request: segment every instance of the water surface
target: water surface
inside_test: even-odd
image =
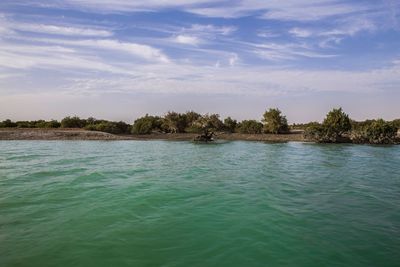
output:
[[[320,266],[400,266],[400,146],[322,145],[296,143],[268,144],[257,142],[227,142],[219,144],[201,145],[187,142],[149,141],[1,141],[0,146],[0,266]]]

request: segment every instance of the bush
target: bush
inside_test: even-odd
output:
[[[113,134],[120,134],[129,133],[130,129],[130,126],[124,122],[121,121],[119,122],[101,121],[101,122],[94,124],[88,124],[85,128],[86,130],[97,131],[105,132]]]
[[[162,128],[165,132],[174,133],[183,133],[188,126],[187,121],[186,114],[182,114],[175,112],[168,112],[164,117],[162,121]]]
[[[352,137],[353,142],[358,143],[383,144],[392,144],[396,142],[397,134],[398,129],[393,122],[387,122],[382,119],[372,121],[367,125],[366,125],[361,129],[353,132]]]
[[[223,124],[221,120],[219,119],[219,115],[217,114],[210,114],[212,115],[206,114],[197,119],[194,123],[193,126],[197,128],[202,132],[217,131],[221,131],[223,128]]]
[[[13,122],[9,119],[8,119],[6,120],[5,120],[1,122],[0,123],[0,127],[5,128],[10,128],[17,127],[17,124]]]
[[[236,128],[238,124],[236,120],[234,120],[230,117],[226,117],[228,118],[225,118],[223,126],[224,130],[229,132],[231,133],[235,132]]]
[[[61,127],[64,128],[83,128],[85,127],[87,123],[86,120],[81,119],[78,117],[77,116],[71,117],[67,116],[69,117],[65,117],[61,122]]]
[[[323,123],[323,127],[325,128],[326,132],[327,135],[332,142],[336,142],[339,138],[343,136],[343,134],[350,131],[352,126],[349,118],[347,114],[342,111],[342,107],[338,109],[334,109],[328,113]]]
[[[347,114],[343,112],[341,108],[337,109],[334,109],[328,113],[322,124],[323,125],[317,124],[313,124],[307,127],[304,134],[305,138],[319,142],[324,143],[349,142],[350,140],[343,135],[351,130],[351,123],[349,118]]]
[[[246,134],[262,134],[263,124],[255,120],[245,120],[239,123],[237,128],[239,133]]]
[[[134,123],[132,127],[132,133],[141,135],[144,134],[149,134],[153,131],[156,130],[160,130],[161,126],[161,118],[157,116],[148,116],[147,113],[145,117],[138,118]]]
[[[270,109],[264,113],[263,118],[263,122],[264,124],[263,129],[265,133],[271,133],[275,134],[282,133],[288,133],[289,129],[286,117],[282,115],[281,116],[281,111],[278,109]]]

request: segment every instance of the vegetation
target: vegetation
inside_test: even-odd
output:
[[[229,117],[225,118],[222,122],[218,114],[200,114],[193,111],[189,111],[185,113],[169,112],[164,116],[151,116],[147,114],[143,117],[136,119],[132,126],[122,121],[117,122],[104,120],[98,120],[92,117],[86,119],[82,119],[76,116],[68,116],[60,121],[54,120],[18,121],[14,122],[8,119],[0,122],[0,128],[77,128],[95,131],[100,131],[115,134],[129,134],[144,135],[154,133],[194,133],[199,134],[200,139],[212,138],[214,134],[219,132],[249,134],[259,134],[263,133],[282,134],[290,132],[286,117],[282,113],[279,109],[267,109],[263,115],[262,122],[255,120],[244,120],[240,122]],[[345,142],[379,144],[385,144],[400,143],[398,135],[398,130],[400,127],[400,119],[388,122],[381,119],[375,120],[357,121],[351,120],[347,114],[340,108],[329,111],[322,123],[314,122],[303,124],[294,124],[289,128],[299,130],[304,130],[304,135],[305,139],[322,143],[340,143]]]
[[[121,121],[117,122],[103,121],[97,121],[94,123],[87,124],[84,128],[87,130],[98,131],[100,131],[115,134],[126,134],[130,132],[130,125],[126,124],[126,123]]]
[[[238,125],[237,120],[232,119],[231,117],[226,117],[228,118],[225,118],[223,125],[224,130],[230,133],[234,133],[236,131],[237,125]]]
[[[12,121],[8,119],[1,122],[0,123],[0,128],[58,128],[61,126],[60,122],[59,122],[55,120],[47,121],[43,120],[29,121],[22,121],[12,122]]]
[[[245,120],[241,122],[240,122],[237,127],[239,133],[246,134],[262,134],[263,124],[255,120]]]
[[[368,121],[368,124],[364,124],[361,128],[353,132],[352,139],[354,143],[359,143],[382,144],[391,144],[396,142],[398,127],[392,122],[387,122],[382,119],[377,119],[379,120]]]
[[[162,121],[160,117],[154,116],[150,116],[146,114],[146,116],[136,119],[132,127],[132,133],[135,134],[140,134],[140,135],[153,133],[151,132],[156,131],[160,131],[162,125]]]
[[[382,119],[376,120],[368,120],[360,122],[350,120],[348,115],[340,109],[334,109],[328,113],[322,124],[316,123],[310,124],[306,129],[304,134],[306,138],[312,140],[323,143],[332,143],[349,142],[358,143],[381,144],[392,144],[398,142],[397,133],[399,128],[397,125],[398,120],[391,122],[387,122]]]
[[[273,108],[270,109],[264,113],[263,117],[263,121],[264,125],[263,124],[263,129],[265,133],[271,133],[275,134],[288,133],[289,129],[286,117],[282,115],[280,110],[278,109],[272,109]]]
[[[87,122],[87,121],[76,116],[72,117],[69,117],[69,116],[62,119],[61,124],[61,128],[83,128],[86,126]]]
[[[343,112],[342,108],[338,109],[334,109],[328,113],[322,124],[312,124],[306,129],[305,134],[306,138],[314,140],[318,142],[327,143],[347,142],[351,141],[343,135],[351,131],[351,125],[349,117],[346,113]]]

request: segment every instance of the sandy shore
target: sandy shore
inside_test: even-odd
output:
[[[161,140],[184,141],[192,141],[197,134],[189,134],[185,133],[181,134],[163,134],[137,135],[117,135],[95,131],[89,131],[81,129],[51,129],[19,128],[2,128],[0,131],[0,140]],[[293,132],[295,133],[278,135],[268,134],[243,134],[235,133],[231,134],[225,133],[218,134],[216,139],[225,140],[241,140],[254,141],[277,142],[300,141],[305,141],[301,132]]]

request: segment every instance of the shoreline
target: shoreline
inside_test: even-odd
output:
[[[160,133],[155,133],[147,135],[118,135],[96,131],[90,131],[82,129],[74,129],[68,128],[62,129],[22,128],[0,128],[0,140],[107,140],[111,141],[116,140],[140,140],[144,141],[149,140],[189,141],[192,141],[199,134],[185,133],[168,134]],[[287,134],[251,134],[229,133],[220,133],[216,135],[216,140],[239,141],[253,141],[276,142],[289,142],[293,141],[302,142],[306,142],[301,131],[297,131]]]

